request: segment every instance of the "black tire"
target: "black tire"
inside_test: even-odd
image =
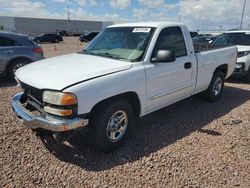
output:
[[[210,102],[214,102],[218,100],[221,97],[224,86],[225,75],[224,74],[222,71],[216,71],[213,76],[209,86],[208,88],[204,93],[205,99]]]
[[[114,150],[124,144],[124,143],[129,136],[131,134],[134,121],[134,116],[132,107],[130,103],[125,100],[119,100],[111,103],[107,103],[100,106],[93,115],[93,129],[94,143],[98,149],[99,149],[106,152],[110,152]],[[122,117],[125,112],[127,119],[128,120],[121,121],[121,123],[116,123],[116,125],[115,125],[116,116],[119,120],[118,116]],[[117,131],[118,127],[120,127],[117,135],[117,132],[112,134],[110,133]],[[116,137],[118,138],[112,140],[111,136]],[[117,126],[113,131],[113,126]],[[111,122],[115,123],[112,126],[111,123]],[[119,131],[122,130],[122,135]]]
[[[250,69],[249,67],[248,72],[243,78],[244,81],[246,81],[250,82]]]
[[[27,64],[31,62],[28,60],[17,60],[12,62],[11,63],[8,68],[8,77],[12,80],[16,79],[15,78],[15,73],[17,69],[22,67],[23,66],[27,65]]]

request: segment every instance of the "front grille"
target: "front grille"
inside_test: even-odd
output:
[[[42,103],[42,98],[43,90],[35,88],[36,87],[33,87],[21,82],[21,86],[25,91],[28,97],[29,96],[30,96],[35,99],[41,103]]]

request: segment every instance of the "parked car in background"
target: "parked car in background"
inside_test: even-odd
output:
[[[216,37],[210,34],[200,34],[195,37],[193,38],[192,39],[194,45],[195,51],[202,51],[207,50],[211,48],[210,44]]]
[[[211,39],[204,36],[197,36],[192,38],[194,44],[204,45],[205,44],[209,44],[209,42]]]
[[[237,45],[238,51],[238,56],[235,70],[233,75],[237,77],[240,77],[247,81],[250,81],[250,31],[228,31],[218,36],[211,44],[211,45],[215,47],[228,46]]]
[[[41,34],[43,35],[36,36],[31,39],[37,43],[45,42],[58,43],[61,41],[63,41],[63,40],[62,36],[61,36],[57,34]]]
[[[2,75],[6,75],[6,74],[12,79],[14,79],[15,75],[15,71],[19,68],[29,63],[43,59],[44,59],[43,51],[41,47],[36,44],[32,41],[25,35],[18,34],[14,33],[10,33],[0,32],[0,74]]]
[[[90,32],[92,33],[85,34],[80,36],[79,39],[81,42],[88,42],[92,40],[94,38],[100,33],[98,32]]]
[[[217,37],[211,34],[199,34],[196,36],[199,40],[200,38],[201,44],[203,40],[204,42],[202,43],[210,43]]]
[[[57,34],[61,36],[68,36],[69,35],[66,30],[60,30],[56,32],[58,33]]]
[[[191,38],[193,38],[199,35],[198,32],[194,31],[190,31],[189,33],[190,33]]]

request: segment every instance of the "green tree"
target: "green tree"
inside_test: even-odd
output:
[[[4,26],[2,25],[0,25],[0,30],[4,30]]]

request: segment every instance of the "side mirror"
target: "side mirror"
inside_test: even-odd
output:
[[[155,57],[151,58],[151,62],[155,63],[159,62],[160,63],[174,62],[176,58],[175,55],[176,54],[172,51],[168,50],[158,50]]]

